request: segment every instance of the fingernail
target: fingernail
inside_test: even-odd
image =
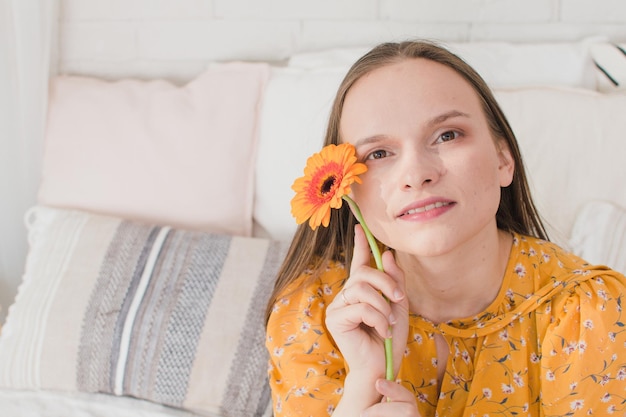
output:
[[[394,292],[394,298],[397,300],[401,300],[404,296],[403,292],[401,290],[397,289],[395,289]]]
[[[392,314],[394,313],[390,314],[388,318],[390,323],[390,324],[394,324],[396,323],[396,319],[394,314]]]

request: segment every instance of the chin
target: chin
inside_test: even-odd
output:
[[[395,228],[370,227],[372,232],[380,242],[388,247],[400,252],[422,257],[431,257],[443,255],[451,251],[467,240],[468,232],[466,229],[462,230],[458,228],[442,227],[431,224],[414,225],[410,223],[407,223]]]
[[[400,241],[396,241],[396,246],[388,245],[397,251],[420,257],[432,257],[442,255],[450,251],[454,245],[450,241],[439,236],[435,237],[429,236],[427,234],[407,240]]]

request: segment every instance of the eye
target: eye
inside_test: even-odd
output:
[[[368,160],[375,159],[380,159],[384,158],[388,156],[388,152],[385,150],[375,150],[367,155],[366,159]]]
[[[437,138],[437,142],[447,142],[456,139],[461,135],[458,131],[454,131],[450,130],[452,131],[447,131],[443,133]]]

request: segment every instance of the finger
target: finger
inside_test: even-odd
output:
[[[416,401],[412,393],[403,386],[392,381],[388,381],[380,378],[376,383],[376,390],[383,396],[380,403],[374,405],[365,410],[362,414],[363,417],[381,417],[386,416],[409,417],[419,417],[420,415],[417,409]]]
[[[406,295],[406,290],[405,277],[404,273],[396,263],[393,254],[389,250],[383,254],[383,264],[387,273],[393,280],[396,287],[393,293],[393,298],[389,295],[391,310],[392,308],[391,316],[397,320],[397,323],[392,326],[393,348],[393,354],[394,374],[397,374],[405,351],[408,334],[408,323],[409,303]]]
[[[388,315],[382,313],[368,304],[364,303],[358,303],[339,309],[332,311],[332,314],[327,314],[325,322],[331,333],[348,333],[358,329],[363,331],[363,325],[374,330],[380,338],[386,338],[391,337],[389,319]]]
[[[396,382],[383,379],[378,379],[375,386],[377,391],[383,396],[383,401],[400,402],[404,402],[414,404],[415,400],[414,394],[402,385]]]
[[[404,273],[400,268],[395,261],[395,257],[391,251],[385,251],[382,256],[383,267],[386,274],[390,276],[393,280],[393,285],[389,285],[389,287],[385,289],[380,289],[384,292],[388,299],[394,302],[399,302],[405,299],[405,278]]]
[[[332,317],[333,321],[340,320],[345,321],[343,326],[334,326],[332,327],[343,332],[355,329],[361,322],[367,326],[376,328],[381,337],[385,338],[390,336],[386,328],[396,322],[396,318],[392,313],[392,307],[382,296],[379,292],[372,287],[369,283],[360,281],[355,281],[355,283],[341,290],[328,307],[326,317],[328,319]]]
[[[349,332],[358,328],[362,329],[363,325],[375,330],[380,338],[384,339],[392,336],[390,332],[389,322],[389,318],[378,310],[374,308],[370,305],[365,303],[359,303],[346,307],[341,313],[343,320],[332,327],[340,332]],[[329,325],[327,315],[327,327]]]
[[[344,305],[351,305],[361,303],[368,304],[385,316],[389,317],[390,324],[396,322],[394,318],[390,316],[392,312],[392,307],[383,296],[379,287],[390,287],[388,281],[390,281],[387,276],[377,277],[373,276],[368,279],[360,280],[356,280],[342,290],[339,296]],[[376,275],[376,270],[369,274]]]
[[[354,247],[351,265],[351,270],[354,271],[361,266],[370,266],[370,258],[371,254],[369,245],[363,229],[361,225],[357,224],[354,231]]]
[[[383,268],[386,273],[390,272],[394,282],[389,281],[387,275],[381,273],[369,275],[368,280],[375,289],[382,292],[390,301],[398,302],[404,298],[404,274],[395,262],[394,256],[390,251],[386,251],[383,255]],[[351,268],[351,274],[353,275],[360,271],[364,271],[364,267],[368,270],[377,270],[374,268],[370,268],[371,262],[371,249],[364,231],[361,225],[357,224],[355,227],[354,246]],[[358,301],[351,299],[353,303]]]

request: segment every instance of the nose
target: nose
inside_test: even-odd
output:
[[[402,189],[412,189],[425,187],[437,182],[443,173],[443,165],[441,160],[437,153],[429,150],[420,149],[415,151],[405,154],[399,166],[399,183]]]

